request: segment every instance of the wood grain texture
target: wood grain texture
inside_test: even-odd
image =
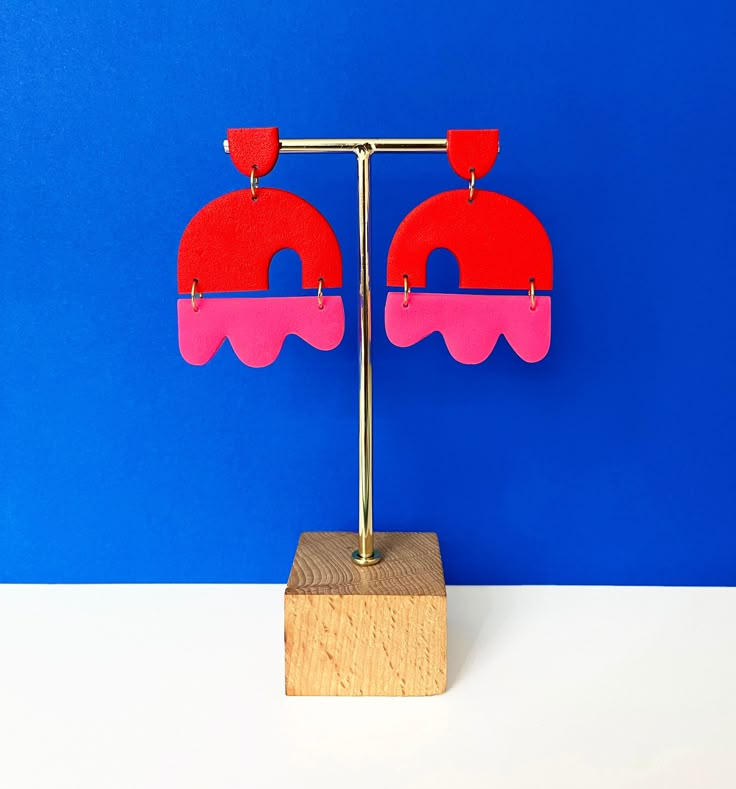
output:
[[[358,567],[349,559],[357,541],[353,532],[308,532],[301,536],[285,593],[286,695],[341,695],[406,696],[433,695],[445,691],[447,667],[446,591],[437,536],[430,533],[377,533],[374,541],[384,558],[382,562],[372,567]]]

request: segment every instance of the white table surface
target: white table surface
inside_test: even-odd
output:
[[[734,789],[736,785],[736,589],[596,587],[449,587],[449,689],[445,695],[426,698],[286,698],[283,691],[282,587],[274,585],[182,586],[7,586],[0,586],[0,788],[5,789],[106,789],[180,789],[386,787],[585,789],[660,787],[668,789]]]

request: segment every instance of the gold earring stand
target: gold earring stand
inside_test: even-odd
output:
[[[429,533],[380,533],[375,546],[373,523],[370,238],[371,158],[376,153],[447,152],[447,142],[445,138],[321,139],[280,139],[281,153],[354,153],[357,158],[360,305],[359,464],[359,501],[358,548],[350,553],[355,537],[349,532],[304,532],[300,539],[285,593],[286,694],[291,695],[431,695],[445,691],[447,667],[446,646],[446,591],[437,535]],[[225,152],[229,154],[228,141],[223,141]]]

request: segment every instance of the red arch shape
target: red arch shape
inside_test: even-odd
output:
[[[267,290],[269,265],[274,255],[284,249],[292,249],[299,254],[302,264],[302,288],[316,290],[321,277],[325,288],[334,288],[342,286],[342,265],[340,248],[333,230],[323,215],[311,204],[294,194],[276,189],[260,188],[254,201],[250,189],[228,193],[207,204],[190,221],[181,239],[178,258],[178,293],[190,293],[194,279],[198,279],[198,290],[205,292],[226,292]]]
[[[410,287],[426,287],[427,258],[434,249],[447,248],[458,260],[460,288],[479,289],[510,289],[527,290],[532,276],[537,290],[551,290],[553,282],[553,270],[551,245],[545,229],[535,215],[519,202],[497,193],[476,189],[471,204],[468,189],[445,192],[432,197],[412,210],[399,226],[389,249],[387,269],[387,286],[403,287],[403,275],[408,274]]]

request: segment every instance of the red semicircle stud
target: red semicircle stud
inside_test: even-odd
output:
[[[258,177],[268,174],[276,164],[280,152],[279,131],[276,127],[263,128],[228,129],[227,136],[229,153],[232,161],[239,171],[250,177],[254,165]]]
[[[450,130],[447,134],[447,150],[449,162],[457,175],[468,180],[470,176],[470,169],[474,170],[475,179],[481,178],[489,173],[497,159],[499,140],[499,130]]]

